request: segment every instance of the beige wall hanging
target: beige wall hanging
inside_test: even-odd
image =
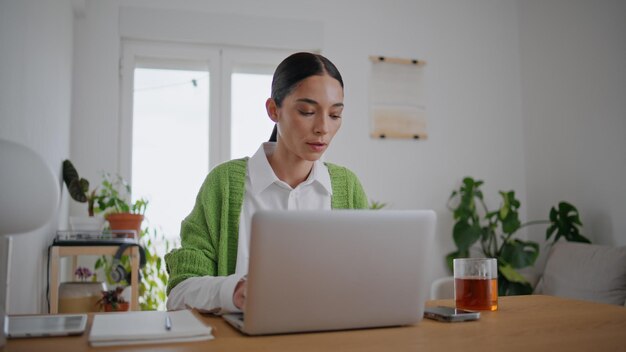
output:
[[[423,92],[423,69],[426,63],[424,60],[394,58],[379,56],[370,56],[371,65],[370,86],[370,137],[375,138],[390,138],[423,140],[427,138],[426,128],[427,124]]]

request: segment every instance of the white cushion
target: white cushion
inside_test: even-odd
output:
[[[534,293],[538,293],[619,305],[624,305],[626,301],[626,247],[617,247],[567,242],[559,242],[551,248],[542,279]]]

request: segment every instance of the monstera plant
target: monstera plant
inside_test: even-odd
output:
[[[484,257],[496,258],[498,262],[498,295],[509,295],[528,294],[532,293],[532,286],[517,270],[533,266],[539,254],[539,244],[533,241],[526,241],[515,237],[518,231],[525,226],[542,224],[549,225],[546,231],[546,241],[553,237],[552,244],[562,238],[570,241],[591,243],[579,232],[582,225],[578,211],[573,205],[563,201],[550,209],[549,220],[540,220],[521,223],[518,211],[521,205],[520,201],[516,199],[514,191],[499,192],[502,202],[498,209],[490,210],[485,203],[481,188],[483,181],[465,177],[460,187],[453,191],[448,201],[448,208],[452,211],[455,222],[453,229],[453,237],[457,250],[445,256],[448,264],[451,269],[453,259],[470,257],[470,247],[479,245]]]

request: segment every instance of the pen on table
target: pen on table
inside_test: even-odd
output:
[[[165,321],[165,329],[169,331],[170,329],[171,331],[172,325],[170,316],[166,314]]]

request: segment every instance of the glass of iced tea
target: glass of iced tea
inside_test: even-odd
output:
[[[489,310],[494,311],[498,309],[497,266],[497,260],[494,258],[463,258],[461,259],[454,259],[453,263],[454,269],[454,285],[456,308],[471,310]]]

